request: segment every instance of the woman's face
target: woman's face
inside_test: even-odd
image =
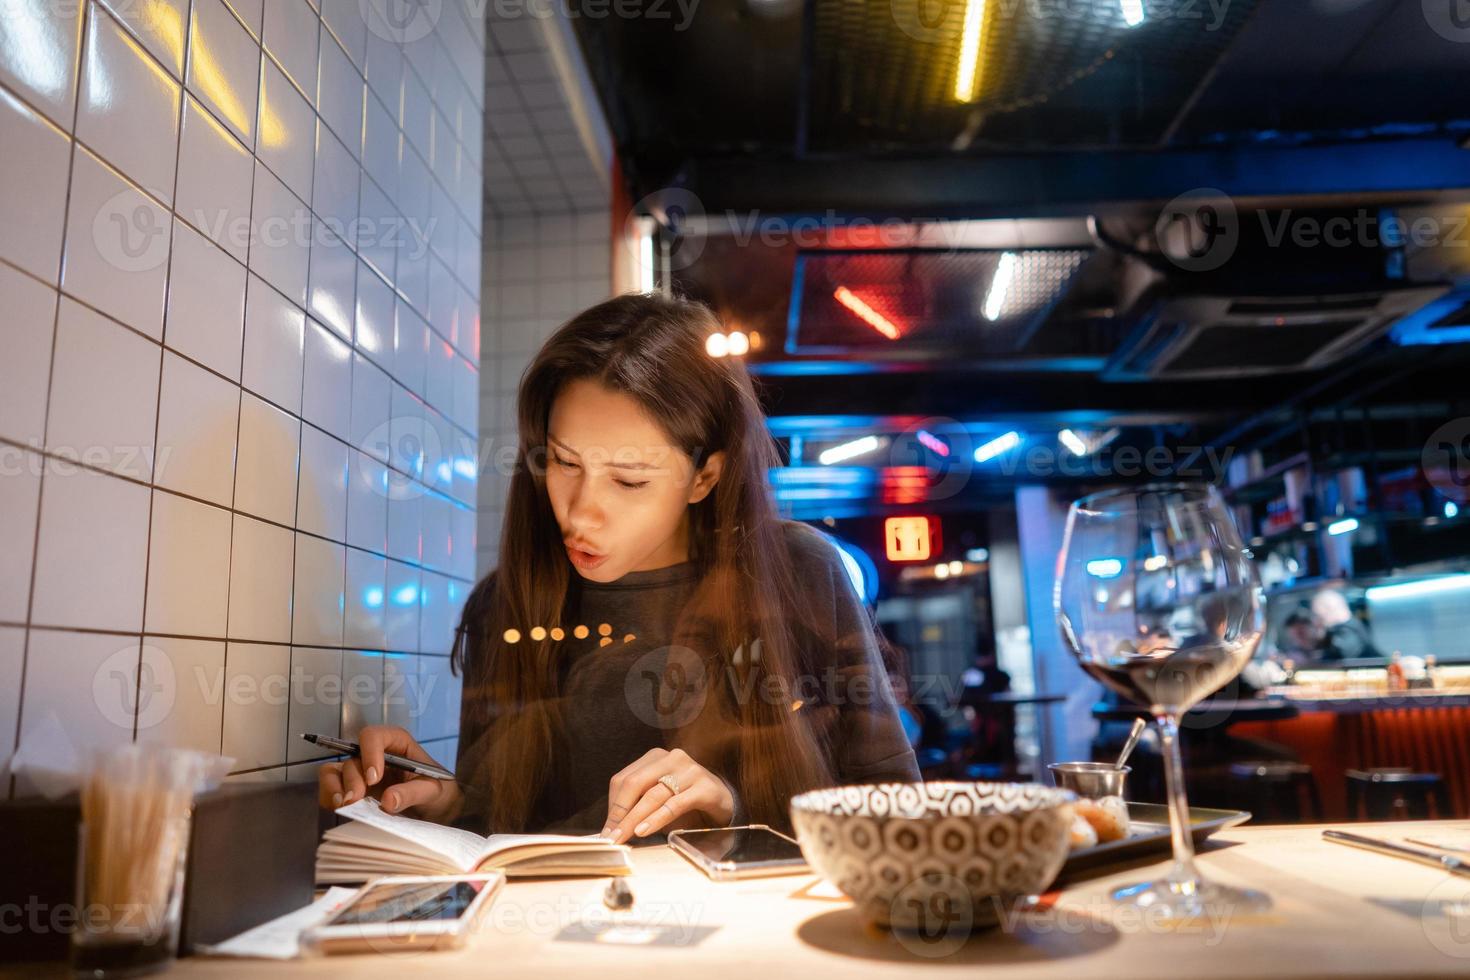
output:
[[[690,459],[632,397],[584,379],[563,386],[550,411],[546,465],[546,486],[570,562],[583,579],[610,583],[629,572],[656,569],[688,559],[688,506],[703,499],[717,482],[723,458],[715,452],[697,473]]]

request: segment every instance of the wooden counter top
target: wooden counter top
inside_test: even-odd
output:
[[[170,971],[173,978],[383,977],[565,977],[706,980],[788,977],[908,977],[921,968],[938,975],[975,976],[976,966],[1002,967],[1006,976],[1139,978],[1419,976],[1470,976],[1470,878],[1457,878],[1433,868],[1325,842],[1318,827],[1246,827],[1221,833],[1199,862],[1208,875],[1271,892],[1276,906],[1269,913],[1168,928],[1122,911],[1105,897],[1112,888],[1160,874],[1164,862],[1136,866],[1072,886],[1050,897],[1051,909],[1025,915],[1017,924],[976,934],[954,948],[863,927],[845,900],[809,897],[812,875],[715,884],[663,846],[635,851],[637,914],[670,929],[671,946],[637,946],[561,938],[582,916],[599,925],[609,921],[600,901],[603,879],[512,881],[487,915],[486,928],[463,951],[349,956],[289,963],[201,958],[182,960]],[[1413,834],[1470,834],[1470,821],[1351,825],[1357,832],[1392,838]],[[1465,902],[1463,917],[1443,911]]]

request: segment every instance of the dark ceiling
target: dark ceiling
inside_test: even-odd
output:
[[[979,76],[972,102],[959,102],[955,90],[966,5],[964,0],[701,0],[691,16],[580,18],[576,24],[637,198],[660,187],[685,186],[723,207],[770,207],[793,174],[816,172],[847,207],[865,207],[864,185],[871,201],[919,203],[931,195],[923,181],[953,176],[953,163],[1074,153],[1314,146],[1463,136],[1470,128],[1462,93],[1470,62],[1470,27],[1453,20],[1455,0],[1154,0],[1141,4],[1147,19],[1131,29],[1124,25],[1119,3],[1106,0],[993,0],[985,6]],[[835,173],[823,165],[836,160],[862,162],[863,170]],[[1120,198],[1135,198],[1141,188],[1121,181]],[[892,197],[885,182],[901,180],[906,197]],[[825,206],[811,195],[796,208]],[[937,199],[964,204],[953,192]],[[1176,192],[1160,185],[1161,200]]]
[[[1375,221],[1430,214],[1443,235],[1470,212],[1470,116],[1461,93],[1470,71],[1470,23],[1457,18],[1458,0],[1140,0],[984,0],[972,97],[961,99],[966,0],[701,0],[691,16],[578,18],[576,28],[612,127],[630,200],[659,217],[674,253],[672,287],[712,303],[730,326],[760,332],[766,343],[749,355],[776,429],[829,445],[859,431],[904,431],[917,418],[941,416],[973,431],[1122,426],[1120,445],[1184,445],[1266,438],[1274,427],[1365,406],[1406,423],[1375,432],[1407,453],[1422,445],[1424,423],[1463,404],[1465,346],[1418,346],[1470,337],[1470,233],[1424,245],[1386,240]],[[1372,233],[1338,249],[1273,240],[1278,221],[1368,220]],[[1235,222],[1228,261],[1202,268],[1190,251],[1222,206]],[[1181,243],[1169,240],[1164,222],[1182,194],[1193,217]],[[1009,294],[991,304],[1005,253],[1015,273]],[[853,231],[883,220],[901,221],[897,240]],[[844,286],[861,305],[833,302]],[[1448,314],[1456,332],[1432,328]]]

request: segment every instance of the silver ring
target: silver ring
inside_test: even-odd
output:
[[[679,783],[677,777],[671,773],[659,777],[657,781],[670,790],[671,794],[677,795],[679,791]]]

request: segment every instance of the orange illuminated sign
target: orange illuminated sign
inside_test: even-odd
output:
[[[934,540],[937,530],[937,521],[927,516],[911,516],[886,517],[884,526],[886,556],[889,561],[898,562],[923,561],[929,559],[934,549]]]

